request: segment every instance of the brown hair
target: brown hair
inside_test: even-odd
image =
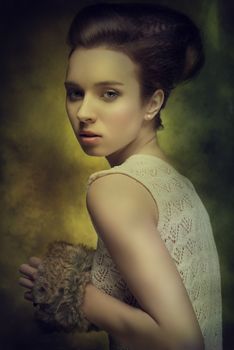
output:
[[[88,48],[94,48],[100,46],[104,46],[114,50],[120,51],[129,56],[138,68],[138,80],[140,84],[141,92],[141,102],[144,105],[158,88],[164,90],[164,101],[160,109],[165,107],[168,98],[172,90],[180,83],[189,81],[196,76],[204,65],[205,58],[200,30],[188,16],[180,12],[163,5],[148,3],[110,3],[100,2],[85,7],[80,10],[72,21],[67,38],[67,43],[71,47],[70,56],[74,49],[79,47]],[[163,128],[159,110],[155,119],[155,130]]]

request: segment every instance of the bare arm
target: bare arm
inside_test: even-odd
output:
[[[99,290],[91,284],[86,287],[86,291],[83,309],[88,319],[96,325],[117,337],[131,349],[167,350],[203,350],[204,348],[202,336],[189,299],[178,272],[155,226],[155,220],[152,219],[149,208],[143,198],[138,196],[132,182],[126,177],[121,176],[112,180],[111,188],[108,189],[109,183],[97,181],[98,186],[93,187],[87,198],[88,209],[95,227],[100,234],[112,256],[128,284],[130,289],[137,299],[143,310],[137,309],[114,298]],[[35,275],[37,264],[29,266],[25,265],[21,270],[29,279],[21,278],[22,286],[31,289]],[[25,294],[25,298],[30,300],[30,295]],[[117,203],[121,197],[121,206]],[[112,190],[111,202],[109,194]],[[138,202],[139,206],[135,207]]]
[[[186,344],[178,344],[178,339],[173,340],[158,324],[152,317],[142,310],[131,306],[111,296],[104,293],[93,285],[89,284],[86,288],[85,298],[83,306],[83,310],[89,320],[107,332],[120,339],[121,342],[133,350],[140,350],[144,349],[151,350],[167,350],[171,349],[176,350],[201,350],[202,348],[200,344],[195,345],[194,341]]]
[[[142,195],[142,187],[127,176],[119,174],[113,174],[106,177],[100,178],[93,182],[87,195],[87,207],[92,221],[96,230],[105,244],[113,259],[117,265],[129,288],[141,306],[142,310],[136,309],[97,290],[94,286],[87,288],[87,298],[84,304],[84,311],[90,320],[121,339],[132,348],[184,350],[193,349],[200,350],[204,349],[202,334],[191,303],[176,266],[158,232],[154,221]]]

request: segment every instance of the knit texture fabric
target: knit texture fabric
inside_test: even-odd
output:
[[[189,296],[205,340],[205,350],[222,350],[222,308],[221,287],[220,264],[209,216],[191,181],[176,170],[173,166],[156,156],[143,154],[134,154],[127,159],[121,165],[93,173],[88,179],[87,188],[93,181],[99,177],[115,173],[124,174],[136,180],[148,190],[157,204],[159,213],[158,230],[177,267]],[[141,308],[136,299],[130,292],[126,283],[121,276],[116,265],[107,250],[103,241],[98,236],[97,248],[94,257],[91,273],[91,280],[94,285],[108,294],[121,300],[135,307]],[[127,348],[111,335],[109,335],[110,350],[127,350]]]

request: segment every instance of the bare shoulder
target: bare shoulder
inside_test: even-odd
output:
[[[178,270],[157,228],[152,221],[152,216],[148,213],[151,208],[150,199],[145,188],[131,177],[116,173],[96,179],[91,184],[87,195],[88,209],[96,231],[103,241],[129,288],[143,310],[165,329],[170,340],[178,344],[185,340],[201,339],[202,335],[194,310]]]
[[[151,215],[155,222],[158,222],[158,210],[157,205],[152,195],[148,189],[141,183],[135,179],[125,174],[116,173],[112,173],[105,176],[99,177],[92,182],[88,189],[86,198],[87,208],[98,206],[102,203],[106,203],[106,206],[113,207],[120,207],[120,206],[126,210],[131,210],[132,207],[142,213],[146,212]]]

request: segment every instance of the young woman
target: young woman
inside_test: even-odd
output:
[[[92,281],[86,285],[82,309],[88,320],[109,333],[110,349],[129,349],[222,350],[222,322],[220,268],[218,255],[208,214],[191,182],[174,168],[157,142],[157,131],[163,127],[160,115],[172,90],[180,83],[190,80],[199,72],[205,62],[200,30],[186,15],[164,6],[147,3],[98,3],[84,8],[76,15],[69,30],[68,39],[71,48],[65,82],[67,113],[77,139],[85,153],[91,156],[105,156],[110,165],[110,169],[97,172],[91,175],[88,181],[87,208],[98,236],[98,242],[91,271]],[[20,270],[23,275],[19,283],[30,290],[24,294],[26,299],[32,301],[31,290],[37,277],[37,269],[41,262],[40,258],[31,257],[28,264],[21,265]]]

